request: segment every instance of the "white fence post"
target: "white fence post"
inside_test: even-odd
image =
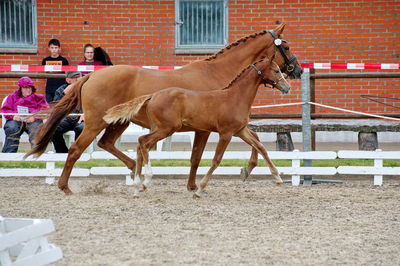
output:
[[[382,186],[383,182],[383,176],[381,175],[374,175],[374,185],[381,186]],[[383,160],[381,159],[374,159],[374,167],[383,167]],[[376,149],[377,152],[381,152],[382,150],[380,149]]]
[[[300,176],[298,175],[293,175],[292,178],[292,186],[299,186],[300,184]],[[293,159],[292,162],[292,167],[295,168],[299,168],[300,166],[300,159]],[[296,149],[294,150],[292,151],[294,152],[298,152],[300,151]]]

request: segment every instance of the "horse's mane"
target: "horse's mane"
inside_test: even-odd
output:
[[[267,32],[268,31],[264,30],[263,31],[246,36],[236,41],[221,49],[221,50],[205,59],[203,60],[206,61],[211,61],[215,59],[226,51],[230,49],[235,46],[237,46],[241,43],[243,43],[247,41],[248,39],[255,38],[262,35],[266,34]]]
[[[254,64],[255,65],[260,62],[267,58],[267,57],[261,59],[260,60],[253,63],[249,65],[240,72],[227,86],[222,89],[223,90],[229,89],[247,70]]]

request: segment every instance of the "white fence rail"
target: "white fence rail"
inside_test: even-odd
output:
[[[338,151],[338,158],[345,159],[370,159],[374,160],[374,166],[339,166],[337,169],[337,173],[345,175],[374,175],[374,185],[382,185],[383,181],[383,175],[400,175],[400,167],[383,167],[383,160],[400,160],[400,151],[383,151],[379,150],[373,151],[348,151],[344,150],[342,151]]]
[[[278,167],[279,171],[284,175],[288,175],[292,177],[292,185],[299,185],[301,175],[307,175],[330,176],[338,174],[341,175],[367,175],[374,176],[374,185],[382,185],[383,175],[400,175],[400,167],[383,167],[383,160],[400,160],[400,151],[394,151],[387,152],[381,151],[353,151],[343,150],[338,152],[330,151],[318,151],[302,152],[298,151],[288,152],[273,151],[268,153],[271,159],[276,160],[292,160],[291,167]],[[61,174],[62,169],[55,167],[55,162],[65,162],[67,155],[63,154],[46,153],[36,159],[28,158],[27,161],[46,162],[46,168],[0,168],[0,177],[13,176],[41,176],[46,177],[46,183],[50,184],[54,182],[54,177]],[[374,160],[374,166],[349,166],[329,167],[301,167],[301,160],[312,160],[358,159],[367,159]],[[125,175],[127,184],[131,183],[131,173],[129,169],[125,167],[93,167],[89,169],[84,169],[74,168],[71,175],[76,176],[103,175]],[[159,159],[185,159],[189,160],[191,152],[187,151],[150,151],[150,157],[152,160]],[[152,167],[154,175],[188,175],[190,167],[167,167]],[[84,153],[78,161],[117,159],[111,154],[104,151],[95,151],[91,153]],[[240,175],[241,166],[219,166],[215,172],[215,175]],[[251,153],[248,151],[227,151],[224,155],[224,159],[231,159],[248,160]],[[0,161],[23,161],[24,154],[20,153],[12,154],[8,154],[0,153]],[[257,167],[253,170],[252,175],[270,175],[269,167]],[[212,159],[214,155],[214,151],[206,151],[203,155],[202,159]],[[198,167],[198,175],[204,175],[209,167]],[[132,158],[136,158],[136,152],[130,151],[124,153]],[[262,159],[260,155],[258,159]]]

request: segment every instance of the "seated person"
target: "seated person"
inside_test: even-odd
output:
[[[84,127],[83,119],[84,120],[83,114],[78,116],[69,116],[63,119],[58,126],[53,136],[52,140],[56,153],[68,153],[68,148],[66,145],[63,135],[65,133],[72,130],[75,132],[75,141],[79,137]],[[59,101],[64,95],[68,93],[68,91],[71,87],[70,85],[74,83],[82,76],[80,72],[76,71],[66,72],[66,80],[67,84],[62,85],[56,90],[55,95],[53,99],[54,102]],[[73,113],[81,113],[77,108]]]
[[[33,113],[49,108],[44,95],[36,94],[36,89],[32,80],[28,77],[22,77],[18,82],[18,90],[8,96],[1,109],[2,113],[10,113],[10,115],[4,115],[6,122],[4,126],[4,129],[6,137],[2,152],[5,153],[16,153],[18,149],[20,138],[23,132],[27,132],[29,136],[29,140],[32,147],[32,141],[35,137],[34,130],[43,123],[41,118],[34,115],[22,115],[24,113]],[[22,114],[18,115],[18,113]]]

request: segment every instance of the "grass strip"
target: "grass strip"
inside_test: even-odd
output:
[[[334,160],[313,160],[312,165],[316,167],[327,167],[350,166],[373,166],[373,160],[351,159],[336,159]],[[103,167],[121,167],[126,166],[119,160],[92,160],[85,162],[77,162],[74,166],[80,168]],[[0,162],[0,168],[45,168],[45,162],[19,161],[21,162]],[[186,166],[186,167],[190,166],[190,160],[185,160],[168,159],[164,160],[151,160],[152,166]],[[247,166],[247,160],[222,160],[220,166]],[[384,160],[383,163],[384,167],[400,167],[400,160]],[[291,167],[291,160],[273,160],[276,166],[281,167]],[[211,166],[212,160],[202,160],[199,166]],[[56,162],[56,167],[61,169],[64,165],[64,162]],[[263,160],[259,160],[259,166],[267,166]]]

